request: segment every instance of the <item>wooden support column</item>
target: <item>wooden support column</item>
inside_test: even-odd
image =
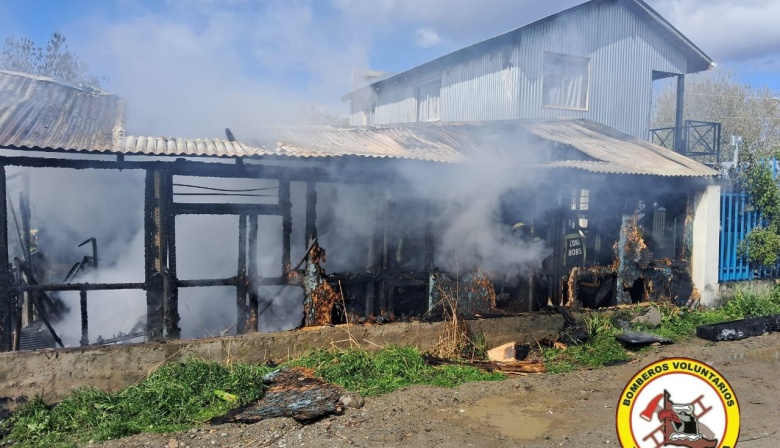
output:
[[[163,339],[164,318],[163,314],[164,288],[163,273],[166,250],[163,214],[161,210],[162,182],[163,173],[158,170],[147,170],[145,184],[144,226],[145,230],[145,278],[147,301],[147,340],[152,341],[158,341]]]
[[[167,257],[167,265],[164,270],[163,284],[164,300],[163,304],[164,334],[164,339],[179,339],[182,331],[178,325],[180,320],[178,294],[177,260],[176,243],[175,217],[173,205],[173,175],[169,172],[163,172],[162,194],[161,198]]]
[[[241,214],[239,217],[238,238],[239,236],[238,265],[236,290],[237,294],[236,299],[237,317],[236,330],[237,334],[241,334],[246,333],[248,316],[247,307],[247,215]]]
[[[278,202],[282,210],[282,243],[283,247],[282,258],[282,277],[286,279],[288,270],[291,269],[291,257],[290,253],[291,249],[292,217],[292,209],[290,189],[290,179],[280,179],[279,184],[278,193],[279,197]]]
[[[306,185],[307,188],[306,193],[306,213],[305,220],[306,218],[305,237],[305,246],[308,250],[311,240],[317,239],[316,218],[316,208],[317,202],[316,183],[314,182],[307,182]]]
[[[80,346],[89,346],[88,329],[88,323],[87,300],[87,290],[83,289],[80,292],[80,307],[81,327],[81,331]]]
[[[393,215],[393,210],[390,203],[387,201],[384,209],[384,216],[382,222],[382,245],[381,272],[391,269],[392,259],[391,261],[392,244],[390,240],[392,236],[391,231],[390,220]],[[379,304],[379,313],[386,314],[390,312],[389,295],[390,282],[384,279],[380,283],[378,298]]]
[[[248,265],[247,269],[248,277],[248,297],[249,301],[248,308],[248,315],[246,331],[252,333],[258,331],[258,322],[259,294],[257,287],[256,281],[259,275],[257,263],[257,248],[258,226],[258,215],[249,215],[248,242]]]
[[[14,304],[12,298],[8,252],[8,243],[7,198],[6,179],[5,166],[0,165],[0,278],[0,351],[9,351],[13,348],[12,333],[12,319]]]

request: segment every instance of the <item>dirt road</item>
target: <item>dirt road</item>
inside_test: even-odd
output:
[[[111,447],[165,447],[170,448],[292,446],[325,447],[355,446],[360,447],[584,447],[617,446],[614,417],[619,395],[628,380],[643,366],[661,358],[682,356],[695,358],[711,365],[721,372],[736,391],[742,414],[739,446],[746,448],[775,448],[780,446],[780,389],[777,383],[780,372],[780,334],[772,334],[740,341],[712,344],[698,339],[675,345],[655,348],[639,355],[635,363],[595,370],[588,370],[556,375],[529,375],[492,383],[470,383],[454,389],[411,387],[385,396],[368,398],[363,409],[347,409],[344,415],[330,417],[305,427],[290,419],[275,419],[251,425],[226,425],[201,428],[177,434],[142,435],[92,446]]]

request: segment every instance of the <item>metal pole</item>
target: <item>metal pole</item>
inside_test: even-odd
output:
[[[674,147],[676,152],[682,153],[686,152],[685,148],[684,115],[684,92],[685,88],[684,75],[680,74],[677,78],[676,116],[675,123],[675,143]]]
[[[13,306],[9,268],[8,249],[8,235],[7,231],[8,227],[7,217],[6,180],[5,166],[0,164],[0,208],[0,351],[9,351],[13,348],[12,333],[12,310]]]

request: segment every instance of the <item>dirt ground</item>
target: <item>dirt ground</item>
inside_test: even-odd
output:
[[[734,388],[741,408],[741,429],[739,446],[746,448],[775,448],[780,446],[780,388],[776,385],[780,365],[780,334],[776,333],[734,342],[710,343],[696,339],[680,344],[654,348],[638,355],[635,362],[613,367],[554,375],[546,374],[521,376],[498,382],[468,384],[452,389],[415,386],[383,396],[367,398],[363,407],[304,426],[291,419],[273,419],[249,425],[207,426],[176,434],[147,434],[92,445],[106,448],[129,447],[185,448],[216,447],[339,447],[344,446],[367,447],[594,447],[617,446],[614,417],[619,395],[628,380],[643,366],[661,358],[682,356],[695,358],[711,365],[721,372]]]

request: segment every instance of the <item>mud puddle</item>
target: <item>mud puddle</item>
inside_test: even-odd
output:
[[[550,410],[556,405],[552,403],[529,402],[530,397],[526,396],[515,395],[513,396],[494,396],[482,398],[466,409],[464,415],[473,420],[493,426],[503,435],[516,439],[529,440],[537,438],[545,434],[554,422]]]
[[[780,346],[774,346],[776,347],[771,347],[753,350],[737,354],[730,356],[730,359],[737,360],[751,360],[773,362],[780,362]]]

